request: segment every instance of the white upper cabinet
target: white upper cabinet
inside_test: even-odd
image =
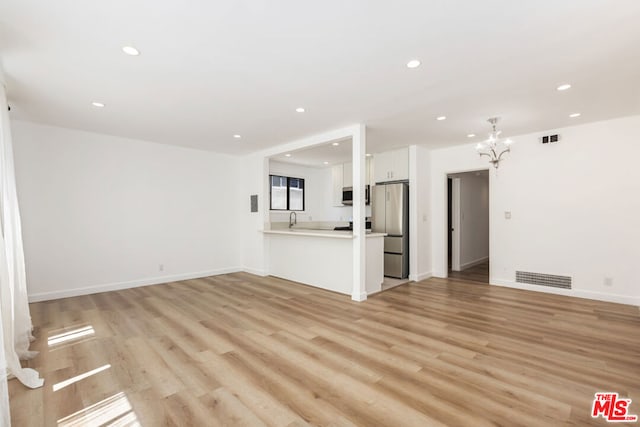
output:
[[[353,165],[350,161],[349,163],[343,163],[343,187],[353,187]],[[366,158],[365,165],[365,185],[373,185],[372,178],[372,162],[370,158]]]
[[[392,180],[409,180],[409,152],[408,148],[403,148],[401,149],[392,151],[393,155],[393,162],[392,177],[391,175]]]
[[[374,179],[375,183],[389,181],[390,172],[392,168],[392,159],[391,152],[387,152],[381,153],[374,154]]]
[[[353,165],[350,161],[349,163],[344,163],[343,166],[343,187],[352,187],[353,185]]]
[[[382,182],[404,180],[409,180],[409,171],[408,148],[401,149],[380,153],[374,154],[374,177],[375,183]]]
[[[344,173],[342,164],[333,166],[331,169],[332,175],[332,206],[344,206],[342,203],[342,199],[343,177]]]

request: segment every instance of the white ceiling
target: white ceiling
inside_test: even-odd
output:
[[[368,125],[368,151],[417,143],[434,147],[468,142],[467,133],[483,135],[488,131],[487,117],[500,115],[505,136],[640,113],[640,2],[636,0],[438,1],[327,0],[314,2],[297,0],[149,1],[3,0],[0,4],[0,54],[6,74],[12,114],[15,118],[104,133],[237,154],[254,151],[358,122]],[[122,54],[121,46],[134,45],[143,53],[136,58]],[[413,57],[422,60],[422,67],[410,71],[405,65]],[[574,86],[566,92],[555,91],[556,86],[567,81]],[[106,103],[105,109],[91,107],[92,100]],[[578,120],[567,117],[575,111],[583,114]],[[434,121],[439,114],[449,117],[445,122]],[[301,114],[293,111],[302,105],[307,111]]]
[[[330,167],[337,164],[347,163],[352,161],[352,139],[347,139],[334,141],[319,145],[294,151],[284,152],[270,158],[279,162],[294,164],[318,168],[323,168]],[[323,162],[327,162],[326,166]],[[332,145],[335,143],[339,145]]]

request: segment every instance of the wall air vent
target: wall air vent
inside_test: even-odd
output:
[[[551,135],[542,136],[540,139],[540,140],[542,144],[555,143],[559,141],[561,139],[560,138],[559,134],[555,134]]]
[[[537,285],[557,288],[568,289],[572,289],[572,278],[568,276],[563,276],[530,272],[516,271],[516,282],[521,283]]]

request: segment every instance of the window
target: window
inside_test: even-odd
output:
[[[304,179],[296,178],[289,178],[289,210],[301,211],[304,210]]]
[[[277,176],[270,176],[271,182],[271,210],[286,210],[288,205],[287,190],[287,177]]]
[[[304,179],[273,175],[270,175],[270,210],[280,210],[303,211],[305,206],[304,187]]]

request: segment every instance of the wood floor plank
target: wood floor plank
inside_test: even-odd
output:
[[[226,426],[251,427],[258,427],[267,426],[259,418],[236,397],[224,388],[220,388],[212,391],[200,398],[201,402],[209,409],[209,418],[211,423],[217,422],[221,425]]]
[[[36,339],[32,348],[41,354],[25,364],[38,369],[45,379],[45,387],[30,391],[12,379],[9,384],[13,425],[25,426],[92,425],[109,423],[153,426],[219,425],[293,427],[312,425],[343,427],[380,425],[385,426],[475,425],[480,426],[561,426],[606,425],[605,420],[591,418],[590,411],[595,391],[614,391],[633,399],[631,413],[640,413],[640,311],[638,307],[483,285],[486,266],[478,266],[447,279],[432,279],[395,287],[359,304],[342,295],[272,277],[237,273],[31,304]]]

